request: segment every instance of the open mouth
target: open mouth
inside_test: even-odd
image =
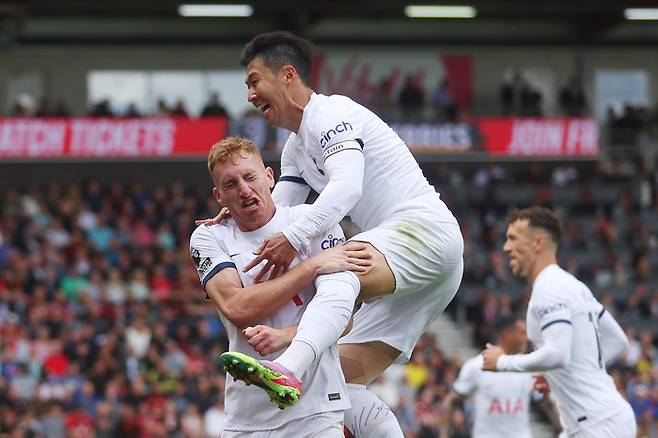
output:
[[[263,114],[267,114],[271,108],[269,104],[265,104],[258,106],[258,110],[262,112]]]
[[[258,205],[258,200],[254,199],[252,199],[242,203],[242,208],[247,209],[252,209],[257,207]]]

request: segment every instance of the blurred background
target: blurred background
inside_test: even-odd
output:
[[[71,0],[1,0],[0,9],[0,436],[78,437],[218,437],[222,431],[224,375],[215,358],[228,347],[225,332],[203,292],[187,250],[195,219],[217,213],[204,160],[210,145],[228,135],[247,135],[262,148],[264,158],[278,171],[278,156],[288,132],[269,128],[248,103],[239,57],[243,45],[259,32],[286,29],[312,39],[318,49],[314,59],[313,88],[319,92],[345,94],[375,111],[401,135],[462,225],[466,243],[464,283],[453,302],[419,344],[410,364],[392,367],[372,388],[394,409],[408,437],[437,437],[442,415],[441,403],[464,361],[481,351],[500,315],[524,315],[530,290],[511,276],[502,249],[505,215],[513,208],[540,204],[557,210],[566,232],[560,251],[560,264],[581,278],[625,328],[632,346],[608,369],[636,412],[640,437],[658,437],[658,211],[658,111],[658,11],[653,1],[559,0],[541,3],[518,0],[479,0],[441,3],[462,9],[415,8],[407,1],[336,0],[332,2],[260,1],[210,11],[232,17],[189,16],[199,12],[170,0],[117,0],[110,2]],[[451,437],[469,437],[474,407],[466,402],[455,414]],[[531,419],[536,437],[556,435],[538,410]]]

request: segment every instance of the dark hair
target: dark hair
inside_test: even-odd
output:
[[[548,233],[553,241],[557,244],[561,237],[561,228],[559,220],[555,214],[549,209],[541,207],[532,207],[513,211],[507,216],[506,222],[508,226],[519,220],[528,220],[530,226],[543,229]]]
[[[310,86],[311,82],[311,64],[313,48],[309,41],[286,31],[277,31],[259,34],[246,44],[243,50],[240,63],[243,68],[247,66],[253,59],[260,57],[268,68],[275,72],[279,71],[283,66],[288,65],[294,66],[299,76],[305,85]]]
[[[516,324],[521,318],[513,316],[501,316],[495,323],[495,329],[496,337],[499,337],[502,332],[508,329],[513,328]]]

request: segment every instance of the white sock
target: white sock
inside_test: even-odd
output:
[[[355,438],[405,438],[396,417],[389,407],[364,385],[347,383],[347,387],[352,407],[345,411],[345,425]]]
[[[343,272],[335,274],[318,276],[315,281],[317,291],[314,297],[309,303],[298,325],[297,332],[291,344],[276,361],[293,373],[299,379],[309,366],[318,358],[321,353],[335,343],[344,331],[350,319],[356,298],[360,289],[360,283],[357,276],[351,272]]]

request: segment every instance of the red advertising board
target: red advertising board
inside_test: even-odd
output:
[[[598,125],[594,119],[578,118],[543,118],[539,119],[529,118],[483,118],[476,122],[479,133],[482,137],[481,143],[486,151],[492,155],[521,156],[594,156],[598,154]]]
[[[205,118],[197,120],[169,118],[110,119],[100,118],[73,118],[51,119],[25,118],[0,118],[0,158],[63,158],[166,157],[205,156],[212,144],[226,137],[227,131],[227,120],[223,118]]]
[[[196,120],[168,118],[119,119],[76,118],[54,119],[24,118],[0,118],[0,159],[69,158],[128,158],[205,157],[212,144],[227,136],[227,120],[223,118],[207,118]],[[514,157],[595,157],[599,150],[597,121],[586,118],[476,118],[463,123],[404,123],[391,125],[413,152],[427,153],[474,154]],[[267,126],[263,123],[256,126],[258,132],[250,131],[249,136],[267,137]]]
[[[581,157],[596,156],[599,152],[597,120],[585,118],[502,118],[475,118],[463,123],[407,123],[390,125],[413,151],[427,153],[446,153],[457,154],[480,153],[489,155],[515,157]]]

